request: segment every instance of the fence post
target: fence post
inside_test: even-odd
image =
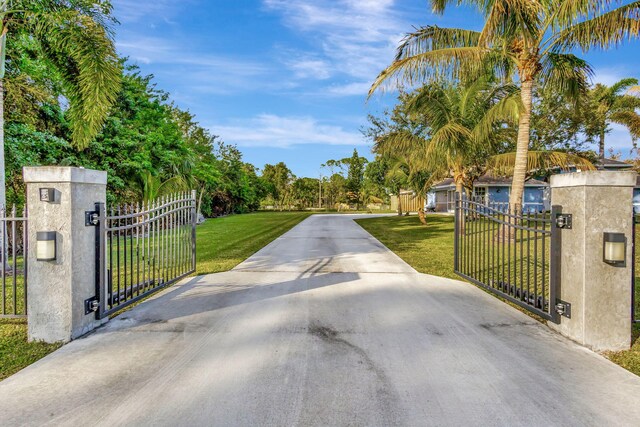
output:
[[[631,297],[633,257],[631,245],[633,228],[632,205],[633,189],[636,183],[636,173],[628,171],[591,171],[551,176],[552,205],[562,207],[561,215],[571,215],[569,226],[567,217],[560,224],[557,220],[560,214],[556,207],[553,212],[552,227],[557,227],[560,234],[553,242],[561,241],[560,248],[551,248],[552,252],[557,250],[560,261],[556,273],[560,280],[557,301],[550,301],[552,308],[557,304],[564,313],[559,324],[549,324],[552,328],[579,343],[597,351],[629,349],[631,342]],[[605,262],[604,251],[605,233],[620,233],[620,237],[626,240],[626,253],[623,261],[614,265]]]
[[[454,271],[457,272],[459,271],[459,247],[460,221],[459,217],[461,213],[461,201],[460,196],[457,192],[455,197],[454,218]]]
[[[191,210],[192,220],[191,238],[192,254],[192,268],[195,272],[196,268],[196,256],[197,252],[196,243],[196,228],[198,219],[197,204],[197,194],[196,190],[191,190],[191,197],[193,201],[193,206]]]
[[[92,312],[85,314],[85,300],[94,297],[96,292],[96,244],[95,227],[85,225],[85,212],[95,210],[96,203],[106,203],[106,172],[70,167],[24,167],[23,172],[29,216],[28,239],[29,248],[28,257],[28,332],[30,340],[41,340],[47,342],[67,342],[88,332],[101,324]],[[38,235],[45,236],[40,232],[51,232],[45,235],[54,237],[55,255],[52,260],[38,260],[38,254],[45,246],[38,247]]]

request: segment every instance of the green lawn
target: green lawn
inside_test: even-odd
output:
[[[272,212],[229,216],[208,220],[197,228],[197,274],[202,274],[226,271],[232,268],[310,215],[310,213],[298,212]],[[43,357],[61,346],[58,344],[47,344],[39,342],[27,343],[27,319],[0,319],[0,380],[5,378]]]
[[[453,231],[454,225],[452,216],[436,215],[427,215],[427,227],[421,224],[417,215],[412,216],[393,216],[361,219],[356,221],[365,229],[419,272],[455,279],[460,279],[453,271]]]
[[[427,226],[422,225],[416,216],[412,217],[397,217],[367,218],[356,221],[364,228],[419,272],[455,279],[461,279],[453,271],[453,234],[454,220],[453,216],[427,215]],[[636,324],[633,329],[633,337],[634,343],[631,350],[605,354],[609,359],[639,376],[640,373],[640,324]],[[636,303],[640,311],[640,277],[636,277]],[[640,265],[637,261],[640,257],[636,257],[636,273],[640,272]],[[527,314],[531,314],[517,306],[511,305]]]

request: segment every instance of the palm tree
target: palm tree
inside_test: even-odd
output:
[[[424,86],[407,102],[407,108],[418,120],[423,120],[426,126],[424,134],[417,134],[408,129],[397,129],[383,135],[375,142],[374,151],[381,153],[394,153],[408,159],[414,166],[413,170],[425,170],[430,172],[430,179],[424,184],[428,186],[452,174],[457,193],[462,194],[463,187],[470,187],[473,181],[486,172],[484,166],[490,156],[496,153],[509,137],[510,129],[500,124],[517,122],[520,105],[517,88],[513,85],[493,85],[482,78],[463,86],[444,85],[436,83]]]
[[[26,34],[38,43],[41,56],[53,67],[63,83],[64,95],[69,101],[69,108],[66,113],[70,120],[72,140],[73,144],[80,149],[84,149],[99,131],[118,93],[120,86],[121,71],[112,36],[108,26],[111,7],[107,2],[98,2],[87,0],[66,1],[54,0],[43,2],[35,2],[27,0],[15,0],[10,7],[8,0],[0,0],[0,208],[5,207],[4,122],[4,88],[6,45],[7,36],[13,33]]]
[[[533,88],[536,83],[552,86],[569,97],[575,97],[587,89],[587,81],[592,72],[588,64],[570,52],[576,49],[586,52],[595,48],[605,49],[619,45],[625,40],[638,37],[640,33],[640,0],[625,4],[620,0],[431,0],[433,11],[441,14],[450,3],[475,5],[484,16],[485,22],[481,31],[427,26],[408,34],[398,47],[395,61],[381,72],[372,85],[369,95],[390,80],[411,84],[446,77],[465,80],[489,74],[505,78],[517,77],[520,84],[522,109],[519,116],[517,142],[510,200],[511,208],[521,206],[527,170]]]
[[[425,189],[448,176],[452,176],[458,197],[462,197],[464,187],[470,194],[475,180],[489,171],[502,175],[512,174],[516,157],[515,153],[502,153],[513,136],[512,126],[518,122],[522,109],[518,88],[511,84],[493,84],[482,77],[465,85],[442,85],[436,83],[424,86],[417,94],[408,100],[407,110],[426,124],[425,134],[417,134],[406,128],[395,129],[378,137],[374,145],[374,151],[383,154],[390,154],[408,159],[412,173],[419,171],[429,171],[429,179],[424,182]],[[526,172],[555,167],[566,168],[570,165],[577,165],[585,169],[594,169],[589,162],[575,155],[561,152],[529,152],[526,165]]]
[[[640,137],[640,115],[636,111],[640,106],[640,97],[637,96],[640,91],[638,84],[638,80],[634,78],[628,78],[621,80],[609,87],[601,84],[596,84],[589,92],[588,97],[592,104],[592,113],[595,119],[588,125],[592,130],[593,134],[599,138],[599,155],[602,160],[605,156],[605,135],[610,129],[610,123],[616,123],[625,126],[629,131],[634,140]]]
[[[136,183],[142,196],[142,200],[148,204],[160,197],[169,195],[175,193],[187,191],[189,188],[189,178],[183,175],[177,175],[164,179],[155,175],[148,171],[145,171],[140,174]]]
[[[516,122],[520,108],[517,88],[513,85],[494,85],[484,79],[479,79],[464,86],[443,85],[436,83],[424,86],[417,94],[408,100],[407,111],[422,120],[426,126],[424,134],[417,134],[406,128],[397,129],[383,135],[375,141],[374,152],[392,154],[408,159],[412,172],[421,171],[428,171],[429,177],[424,183],[424,191],[434,183],[452,174],[458,197],[462,197],[463,187],[471,188],[475,179],[484,174],[486,161],[508,137],[509,128],[499,125]],[[462,222],[459,230],[463,230]]]

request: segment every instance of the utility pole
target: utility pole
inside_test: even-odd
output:
[[[322,175],[320,175],[319,178],[319,189],[318,204],[318,208],[321,209],[322,207]]]

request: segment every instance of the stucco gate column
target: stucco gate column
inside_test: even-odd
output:
[[[560,325],[550,324],[557,331],[583,345],[597,351],[629,349],[631,342],[631,308],[632,274],[633,209],[632,198],[637,176],[635,172],[590,171],[556,175],[551,176],[552,205],[561,207],[563,213],[572,215],[572,226],[561,230],[560,260],[559,271],[560,287],[559,298],[571,304],[571,318],[561,317]],[[626,258],[624,264],[615,266],[603,261],[604,232],[623,233],[626,240]]]
[[[95,227],[85,225],[85,211],[94,211],[96,202],[106,203],[107,172],[71,167],[24,167],[23,174],[25,183],[28,212],[28,286],[27,290],[28,330],[29,339],[50,342],[67,342],[88,332],[102,323],[96,320],[94,313],[85,315],[84,300],[95,296]],[[37,232],[54,232],[56,243],[56,259],[52,261],[37,261]]]

